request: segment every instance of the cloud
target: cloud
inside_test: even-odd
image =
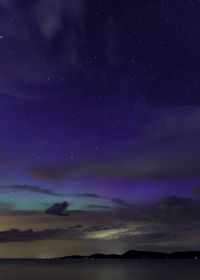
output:
[[[91,57],[86,57],[91,45],[88,35],[91,31],[90,22],[93,17],[94,12],[88,4],[89,0],[30,0],[24,4],[24,2],[16,3],[16,1],[10,0],[6,1],[0,0],[0,4],[1,16],[0,20],[1,30],[4,39],[1,45],[1,52],[0,57],[4,70],[4,75],[0,80],[0,94],[12,97],[22,98],[27,101],[33,102],[43,97],[55,97],[55,92],[58,87],[64,92],[68,89],[69,96],[69,86],[72,82],[71,75],[75,74],[82,78],[84,83],[88,76],[96,80],[101,76],[105,76],[103,73],[105,67],[100,65],[99,69],[96,74],[92,66],[83,74],[82,67],[85,60],[91,59]],[[115,26],[114,20],[107,16],[91,28],[94,35],[94,44],[104,49],[104,58],[108,64],[116,65],[116,44],[117,26]],[[66,83],[54,78],[50,81],[47,77],[63,76],[63,72]],[[95,34],[107,34],[99,37]],[[45,94],[41,96],[41,91]],[[23,85],[26,80],[26,86]],[[25,61],[22,57],[26,57]],[[9,57],[12,56],[12,61]],[[18,66],[20,63],[20,70]]]
[[[200,201],[191,199],[174,196],[169,196],[159,201],[155,201],[150,203],[136,206],[128,204],[124,200],[122,203],[123,209],[122,207],[120,211],[122,219],[129,221],[148,222],[160,224],[160,225],[165,224],[173,226],[178,225],[184,225],[199,221],[200,217]]]
[[[9,1],[0,0],[1,17],[0,21],[1,29],[1,33],[5,39],[5,44],[1,44],[1,55],[0,56],[4,70],[5,76],[1,79],[0,94],[21,98],[30,101],[42,97],[38,90],[43,88],[43,92],[48,92],[48,96],[52,96],[53,87],[47,79],[47,77],[53,75],[56,71],[60,73],[64,69],[74,69],[78,67],[81,61],[82,52],[79,50],[86,45],[85,38],[86,37],[85,24],[83,20],[86,10],[87,4],[87,0],[60,0],[56,1],[50,0],[30,0],[25,5],[23,1],[16,5],[16,1],[8,0]],[[59,48],[55,49],[54,45],[59,40]],[[51,55],[51,48],[54,48],[54,58]],[[10,54],[12,57],[12,62],[10,62]],[[25,60],[21,57],[28,56]],[[24,87],[24,81],[26,81],[26,87]],[[32,46],[30,49],[30,41]],[[20,63],[20,70],[18,66]]]
[[[84,233],[86,238],[93,239],[102,239],[106,240],[113,239],[119,239],[127,233],[127,227],[122,225],[118,225],[106,226],[101,225],[99,226],[95,226],[85,229]]]
[[[170,196],[161,200],[138,205],[132,205],[127,202],[116,199],[117,205],[112,211],[110,209],[107,213],[107,218],[105,223],[87,228],[84,231],[86,238],[105,239],[116,239],[129,241],[138,242],[138,244],[152,244],[159,243],[163,244],[167,242],[171,243],[183,240],[187,242],[196,236],[200,229],[199,218],[200,220],[200,201],[198,201],[181,197]]]
[[[83,198],[98,198],[96,199],[100,198],[107,199],[110,197],[101,195],[94,193],[69,193],[66,195],[71,196]]]
[[[165,198],[161,201],[157,203],[156,203],[154,207],[152,207],[152,214],[154,211],[154,216],[160,217],[161,221],[163,220],[163,221],[167,220],[173,222],[171,223],[179,224],[183,224],[194,221],[198,221],[200,217],[200,202],[191,199],[174,196],[170,196],[170,197]]]
[[[82,225],[78,224],[80,225],[71,226],[67,229],[73,229],[71,230],[75,229],[78,229],[83,228],[83,225]]]
[[[62,29],[62,25],[64,21],[65,18],[67,18],[72,22],[77,25],[77,28],[80,24],[82,16],[83,17],[85,10],[86,1],[84,0],[67,0],[69,1],[61,0],[56,1],[50,0],[43,0],[41,1],[35,1],[34,6],[33,4],[34,13],[37,23],[41,31],[44,35],[44,36],[48,38],[52,38],[58,32]],[[74,29],[72,34],[76,35]]]
[[[136,156],[135,159],[129,158],[119,158],[114,161],[108,161],[94,160],[89,161],[77,162],[77,165],[73,163],[72,165],[68,164],[64,165],[62,170],[58,174],[57,169],[52,166],[47,173],[47,167],[34,167],[29,170],[32,174],[39,178],[49,179],[54,178],[60,179],[65,178],[71,179],[77,176],[81,177],[88,176],[107,179],[124,179],[128,178],[137,179],[155,179],[160,180],[186,178],[194,178],[199,176],[200,169],[199,168],[200,164],[200,160],[194,158],[190,158],[190,166],[187,161],[189,157],[185,154],[179,155],[177,150],[176,152],[172,147],[172,151],[177,155],[173,159],[169,157],[169,152],[167,156],[166,151],[162,150],[148,152],[144,155]]]
[[[63,163],[59,169],[53,164],[50,166],[36,166],[29,169],[31,174],[39,178],[48,179],[54,177],[58,179],[66,178],[69,179],[89,177],[108,179],[143,179],[162,180],[199,178],[200,170],[200,151],[199,146],[200,136],[199,132],[200,110],[198,107],[194,107],[186,106],[182,108],[175,106],[168,107],[164,106],[157,107],[143,106],[140,111],[134,114],[138,124],[142,122],[142,127],[139,132],[132,126],[128,127],[129,131],[135,131],[136,136],[130,140],[124,151],[121,153],[123,141],[121,139],[117,146],[115,158],[89,158],[86,160],[75,160]],[[162,124],[161,118],[164,114],[165,117]],[[122,129],[122,127],[118,127],[116,123],[117,129]],[[108,114],[108,119],[111,117]],[[133,116],[130,115],[131,120]],[[117,118],[116,122],[119,122]]]
[[[111,199],[112,202],[116,204],[118,205],[116,206],[123,207],[128,207],[129,209],[129,207],[133,208],[134,206],[131,204],[130,204],[124,200],[119,198],[118,198]]]
[[[25,230],[11,229],[7,231],[0,231],[0,243],[11,242],[28,242],[32,241],[41,240],[47,239],[54,238],[61,236],[66,233],[66,230],[62,229],[48,229],[40,231],[34,231],[31,229]]]
[[[57,228],[53,229],[35,230],[32,229],[22,230],[14,228],[4,231],[0,231],[0,243],[15,242],[28,242],[40,240],[67,238],[74,238],[79,237],[83,234],[84,230],[82,225],[78,224],[78,225],[67,227],[69,228]]]
[[[6,186],[0,187],[0,192],[6,193],[15,192],[21,192],[26,191],[35,193],[39,193],[47,195],[57,196],[61,196],[61,195],[57,193],[52,190],[43,188],[38,186],[24,185],[8,185],[10,186]]]
[[[71,24],[77,25],[77,26],[81,24],[81,20],[84,15],[86,8],[86,0],[67,0],[69,1],[61,0],[56,1],[50,0],[31,0],[26,5],[20,4],[16,6],[15,1],[11,0],[6,1],[2,0],[0,2],[2,11],[4,12],[4,16],[14,11],[15,9],[15,15],[20,15],[24,14],[24,18],[29,17],[30,20],[27,25],[23,27],[24,32],[26,30],[25,34],[20,34],[18,35],[23,36],[27,35],[31,36],[31,23],[38,27],[41,33],[48,39],[50,39],[62,30],[62,25],[67,18]],[[16,26],[13,26],[13,33],[9,28],[9,22],[6,27],[4,24],[3,27],[10,31],[10,36],[16,36],[14,33],[15,28],[19,28],[23,23],[22,19],[17,21]],[[27,37],[23,37],[24,40]]]
[[[92,209],[101,210],[102,209],[103,210],[107,210],[112,209],[114,208],[104,205],[97,205],[93,204],[95,205],[87,205],[87,207]]]
[[[112,227],[104,226],[96,226],[84,229],[82,225],[77,225],[75,226],[71,226],[66,229],[57,228],[55,229],[48,229],[39,231],[35,231],[31,229],[23,230],[15,229],[15,228],[5,231],[0,231],[0,243],[15,242],[27,242],[41,240],[51,239],[80,238],[80,237],[85,238],[99,238],[100,234],[104,239],[104,235],[109,236],[114,229]],[[117,230],[117,228],[115,228],[115,233]]]
[[[99,225],[100,226],[96,226],[88,228],[84,231],[89,232],[93,232],[100,231],[109,230],[113,228],[109,226],[105,226]]]
[[[46,213],[52,215],[65,216],[69,215],[66,213],[67,207],[68,209],[69,203],[66,201],[65,201],[61,203],[56,203],[54,204],[45,211]]]

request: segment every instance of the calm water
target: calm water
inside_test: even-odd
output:
[[[17,279],[24,280],[22,279],[31,280],[46,280],[44,279],[53,280],[57,279],[68,280],[118,280],[158,280],[156,279],[163,280],[200,280],[200,261],[186,260],[187,261],[167,260],[160,260],[156,261],[152,260],[108,260],[104,261],[102,260],[88,261],[78,260],[68,261],[18,261],[0,261],[0,279],[5,280]]]

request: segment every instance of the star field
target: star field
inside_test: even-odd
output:
[[[32,0],[28,1],[0,0],[0,180],[0,249],[2,245],[2,255],[9,251],[11,242],[23,242],[35,242],[34,256],[46,254],[50,256],[61,256],[67,248],[72,254],[89,253],[96,249],[121,252],[134,246],[140,249],[154,249],[154,244],[162,250],[193,248],[198,243],[200,204],[199,198],[200,192],[200,94],[200,80],[199,76],[200,64],[200,3],[196,1],[163,0],[141,1],[72,0]],[[70,240],[75,244],[79,239],[81,253],[71,247]],[[65,248],[61,249],[60,235],[65,241]],[[19,255],[27,257],[23,245]],[[23,239],[26,234],[28,229],[28,240]],[[49,245],[55,248],[50,253]],[[4,245],[5,236],[9,237]]]

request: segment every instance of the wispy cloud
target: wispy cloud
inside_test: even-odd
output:
[[[124,200],[119,198],[112,198],[114,199],[110,199],[113,203],[120,207],[128,207],[129,209],[129,207],[133,208],[134,206],[135,205],[131,204]]]
[[[1,186],[0,188],[0,192],[3,193],[21,192],[26,191],[30,192],[43,194],[47,195],[56,196],[61,196],[61,194],[59,194],[50,189],[43,188],[38,186],[24,185],[10,185],[6,186]]]
[[[103,205],[99,205],[91,204],[93,205],[88,205],[85,207],[95,210],[109,210],[110,208],[110,210],[114,208],[109,206]]]

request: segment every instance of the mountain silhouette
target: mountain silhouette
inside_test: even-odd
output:
[[[91,259],[196,259],[200,258],[200,251],[184,251],[169,253],[146,251],[131,250],[129,251],[128,251],[123,254],[101,254],[99,253],[88,256],[84,256],[78,255],[61,257],[56,259],[86,259],[84,258]]]

